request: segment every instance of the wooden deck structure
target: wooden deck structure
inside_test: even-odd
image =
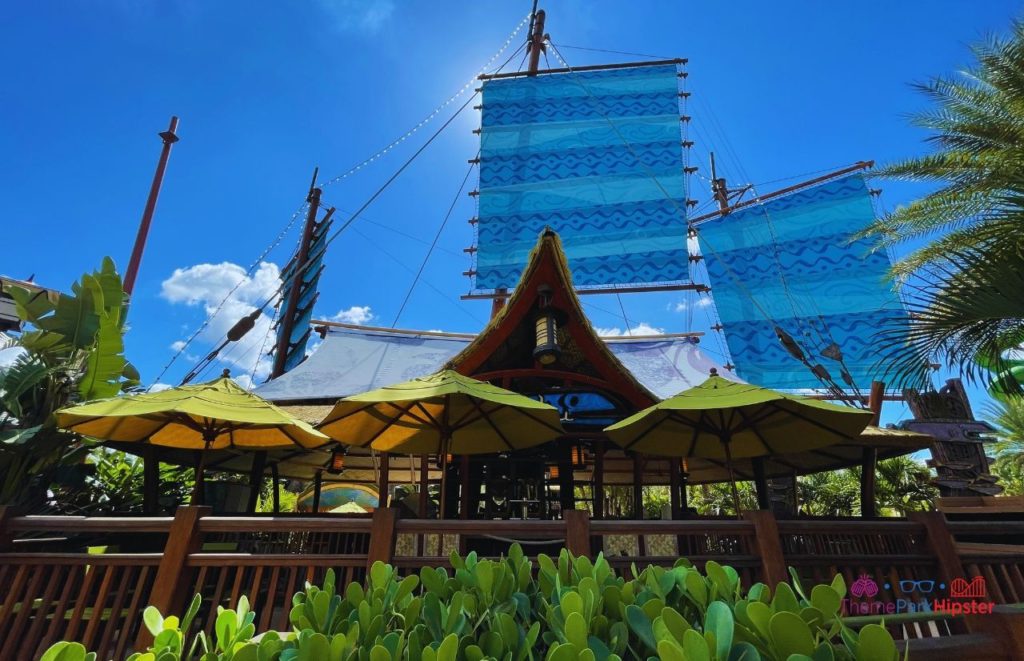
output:
[[[619,571],[648,563],[670,565],[683,556],[700,565],[709,558],[736,568],[747,586],[761,580],[772,585],[788,579],[787,567],[794,568],[805,584],[826,582],[839,572],[849,585],[865,574],[880,586],[910,579],[948,584],[956,578],[984,577],[988,600],[1000,605],[1024,603],[1024,546],[958,541],[1000,533],[1008,541],[1024,537],[1024,519],[997,524],[949,520],[940,512],[916,514],[907,519],[778,520],[768,511],[747,512],[741,520],[591,520],[586,511],[567,511],[562,521],[403,520],[394,509],[380,509],[371,516],[212,516],[208,507],[181,507],[173,517],[104,517],[18,516],[10,509],[0,509],[0,636],[0,659],[32,658],[58,639],[75,640],[100,653],[100,658],[121,658],[144,641],[145,630],[140,628],[142,607],[151,603],[166,613],[179,612],[195,592],[206,599],[196,626],[212,628],[217,605],[233,606],[244,593],[257,613],[257,629],[286,629],[291,595],[307,581],[321,581],[327,568],[334,568],[341,581],[361,581],[369,565],[378,560],[392,563],[404,575],[426,565],[447,566],[449,551],[488,547],[494,556],[519,539],[530,556],[566,547],[576,554],[593,555],[602,548]],[[910,641],[911,657],[1024,659],[1024,611],[999,605],[991,615],[950,617],[932,613],[887,625],[897,639]],[[881,590],[875,600],[884,604],[902,598],[896,590]],[[422,537],[425,556],[416,552]],[[438,555],[438,535],[442,535],[442,553]]]

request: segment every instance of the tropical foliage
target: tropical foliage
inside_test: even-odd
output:
[[[26,289],[18,286],[5,286],[4,290],[15,302],[18,315],[27,326],[14,343],[22,350],[17,359],[0,373],[0,502],[37,506],[43,502],[53,481],[69,477],[70,470],[59,475],[63,467],[81,465],[89,449],[80,437],[57,430],[54,413],[58,409],[78,401],[108,397],[138,385],[138,373],[124,357],[123,333],[126,302],[121,280],[108,257],[98,271],[84,275],[68,294],[51,295],[44,291]]]
[[[298,661],[485,660],[610,661],[651,658],[667,661],[788,660],[826,659],[886,661],[900,658],[892,636],[880,624],[868,624],[856,632],[842,624],[841,603],[847,592],[842,575],[805,593],[795,575],[793,586],[779,582],[774,591],[760,582],[745,591],[734,568],[708,561],[703,573],[682,558],[672,569],[649,566],[641,572],[634,567],[631,577],[619,577],[601,554],[593,561],[562,551],[558,557],[538,556],[537,569],[517,545],[498,561],[451,555],[452,569],[425,567],[417,574],[402,577],[389,565],[374,563],[364,584],[353,583],[340,590],[329,570],[322,586],[310,585],[292,597],[290,615],[291,631],[256,634],[255,615],[243,595],[235,611],[218,607],[212,638],[202,633],[189,640],[187,634],[202,605],[198,594],[181,621],[147,607],[143,620],[155,639],[150,649],[129,657],[131,661],[149,659],[174,661],[200,654],[203,661]],[[43,661],[85,661],[90,657],[78,643],[58,643],[44,654]]]
[[[1008,38],[994,38],[974,48],[975,67],[954,77],[940,77],[917,87],[935,106],[915,116],[914,123],[932,132],[928,140],[935,148],[934,153],[888,165],[878,175],[935,185],[935,191],[881,219],[865,233],[877,237],[880,248],[924,241],[923,245],[895,264],[894,270],[911,314],[909,336],[903,325],[882,330],[880,341],[891,381],[916,386],[927,384],[931,363],[944,361],[969,379],[980,377],[989,369],[1000,371],[1005,350],[1024,342],[1024,234],[1024,171],[1019,167],[1024,157],[1024,23],[1017,22]]]
[[[1007,495],[1024,495],[1024,398],[1011,396],[996,400],[986,411],[986,419],[997,428],[998,441],[995,447],[995,460],[991,470],[999,479]]]

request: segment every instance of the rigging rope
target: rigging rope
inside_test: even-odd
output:
[[[479,75],[487,72],[489,68],[507,49],[521,30],[533,17],[533,11],[518,23],[500,47],[467,83],[404,134],[348,170],[324,183],[324,187],[341,181],[387,153],[413,135],[461,96],[476,82]],[[303,203],[292,215],[288,223],[266,250],[256,259],[236,285],[230,289],[214,310],[187,339],[163,367],[154,382],[158,383],[177,360],[222,310],[229,299],[255,270],[288,234],[294,226],[297,219],[305,213],[308,203]],[[526,44],[522,44],[513,52],[497,70],[500,71]]]
[[[390,328],[395,328],[422,274],[424,269],[432,254],[447,224],[458,201],[461,197],[463,192],[476,164],[471,162],[466,174],[460,185],[458,190],[447,211],[441,224],[436,233],[428,251],[420,265],[399,309],[396,314]],[[476,160],[479,161],[479,151]]]
[[[456,92],[435,108],[425,117],[404,134],[394,140],[371,156],[351,167],[346,171],[330,179],[323,184],[323,188],[335,184],[357,172],[386,154],[412,136],[465,93],[472,87],[478,83],[478,76],[487,73],[490,67],[507,49],[521,30],[531,19],[532,13],[524,17],[508,36],[502,45],[472,77]],[[498,72],[526,45],[524,44],[515,50],[503,64],[498,67]]]

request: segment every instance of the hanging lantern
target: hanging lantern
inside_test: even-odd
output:
[[[557,339],[557,322],[554,312],[550,307],[552,290],[549,285],[541,285],[538,289],[538,303],[539,311],[535,319],[536,346],[533,352],[534,358],[543,365],[550,365],[557,361],[561,352]]]
[[[550,479],[559,479],[559,467],[556,465],[554,465],[549,468],[549,475]]]
[[[686,458],[682,458],[680,463],[681,469],[683,474],[686,475],[688,472],[688,461]]]
[[[571,451],[571,461],[574,468],[582,468],[586,466],[586,455],[581,445],[573,445]]]
[[[330,474],[337,474],[342,472],[344,468],[345,458],[344,451],[340,448],[335,448],[332,452],[327,470]]]

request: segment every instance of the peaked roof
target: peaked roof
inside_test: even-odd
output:
[[[518,368],[535,368],[531,360],[529,365],[515,363],[517,359],[522,363],[522,356],[510,356],[508,350],[521,337],[534,338],[534,316],[537,310],[538,291],[542,287],[550,287],[550,306],[565,316],[560,326],[559,342],[563,347],[561,365],[552,366],[551,373],[579,372],[604,383],[631,404],[642,408],[652,404],[659,399],[628,370],[597,334],[591,325],[573,288],[571,272],[560,239],[549,227],[540,236],[528,259],[519,283],[506,303],[483,330],[449,362],[448,367],[466,375],[480,377],[489,373]]]

